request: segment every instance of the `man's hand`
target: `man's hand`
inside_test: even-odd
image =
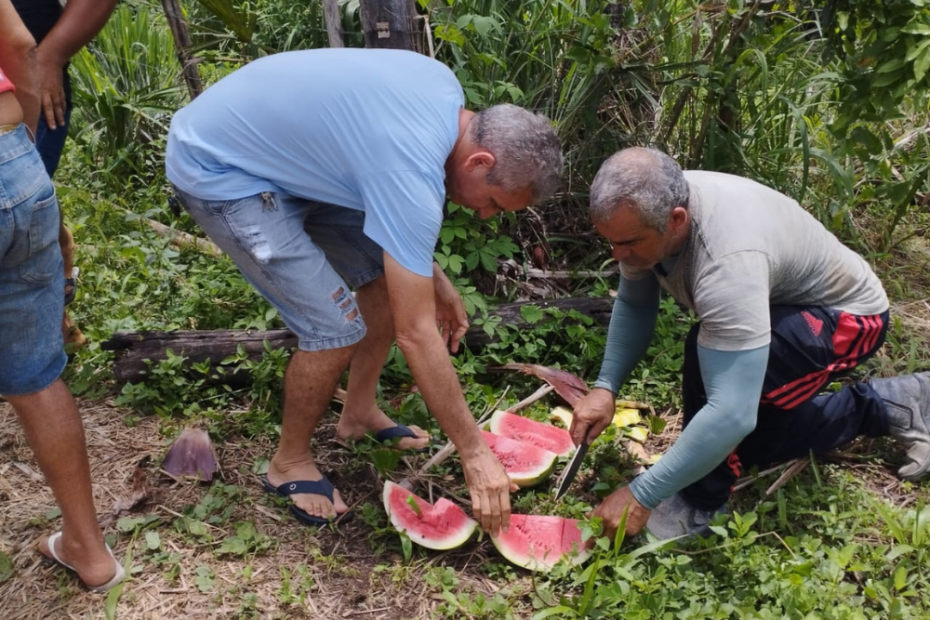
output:
[[[578,445],[584,440],[589,444],[595,440],[612,422],[615,412],[615,395],[608,390],[601,388],[594,388],[574,406],[572,423],[569,431],[575,444]]]
[[[40,44],[37,53],[37,62],[39,86],[42,113],[50,130],[54,130],[65,124],[65,117],[66,101],[63,83],[63,64],[52,57],[49,53],[43,52],[43,48]]]
[[[457,290],[435,262],[433,268],[433,277],[435,292],[436,317],[440,332],[447,346],[452,353],[457,352],[461,338],[465,335],[469,325],[463,300]]]
[[[493,535],[497,534],[500,529],[509,527],[510,509],[509,493],[517,488],[509,479],[502,465],[489,449],[485,449],[470,457],[462,456],[462,465],[471,498],[473,513],[483,529]]]
[[[622,487],[607,497],[603,503],[594,510],[592,516],[601,518],[603,526],[603,535],[613,539],[623,517],[624,512],[627,511],[625,530],[626,535],[631,536],[640,532],[646,524],[650,515],[651,511],[640,504],[632,494],[628,487]]]

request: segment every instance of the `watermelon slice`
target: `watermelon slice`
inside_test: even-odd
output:
[[[481,430],[482,436],[504,467],[511,481],[521,487],[531,487],[550,477],[559,456],[538,446]]]
[[[453,549],[462,545],[471,537],[477,526],[477,522],[466,515],[460,507],[444,498],[439,500],[433,505],[393,482],[387,481],[384,486],[383,495],[384,505],[393,526],[400,532],[405,532],[412,541],[427,548],[441,550]]]
[[[494,413],[489,422],[489,430],[493,433],[537,446],[561,456],[568,456],[574,449],[574,444],[568,431],[555,426],[535,421],[506,411],[499,410]]]
[[[493,544],[504,557],[516,565],[536,571],[548,572],[564,557],[573,565],[583,563],[591,553],[582,543],[580,530],[577,526],[578,520],[552,516],[542,516],[511,514],[509,530],[492,537]]]

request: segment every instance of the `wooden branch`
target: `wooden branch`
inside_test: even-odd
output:
[[[223,254],[222,250],[211,241],[197,237],[170,227],[151,219],[146,218],[146,222],[153,231],[161,237],[168,238],[171,245],[181,248],[193,247],[203,252],[212,256],[218,257]]]
[[[263,356],[265,340],[273,348],[294,348],[298,341],[287,328],[267,331],[223,330],[118,332],[101,344],[101,348],[117,352],[113,370],[115,378],[120,381],[137,381],[145,379],[149,366],[148,361],[157,362],[166,358],[168,350],[187,358],[187,364],[201,363],[209,359],[215,365],[228,356],[235,355],[239,346],[243,347],[249,359],[257,360]],[[609,323],[613,301],[606,298],[564,298],[566,299],[535,302],[520,302],[505,304],[491,310],[489,316],[500,317],[501,323],[518,329],[531,327],[522,318],[521,310],[523,306],[534,305],[544,308],[557,308],[563,311],[574,310],[591,317],[602,327]],[[467,332],[463,343],[470,349],[477,350],[495,341],[495,336],[487,334],[480,325],[474,325]],[[181,232],[165,227],[168,231]]]
[[[779,477],[765,492],[765,496],[769,496],[787,483],[792,478],[805,468],[810,463],[810,459],[808,457],[804,457],[791,461],[784,471]]]

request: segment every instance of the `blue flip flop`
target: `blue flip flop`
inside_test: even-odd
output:
[[[330,502],[334,502],[334,486],[325,476],[319,481],[296,481],[285,483],[276,487],[268,481],[267,476],[262,476],[263,489],[268,493],[273,493],[288,499],[291,495],[304,493],[321,495],[327,498]],[[306,525],[340,525],[350,521],[355,515],[350,511],[340,514],[333,518],[325,518],[309,514],[292,502],[289,506],[290,512],[302,523]]]
[[[372,435],[375,441],[382,444],[387,444],[391,439],[412,438],[419,438],[414,431],[408,427],[397,422],[396,425],[377,432]],[[417,453],[424,453],[429,452],[429,447],[413,450]]]

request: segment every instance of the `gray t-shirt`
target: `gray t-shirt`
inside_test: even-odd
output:
[[[877,315],[888,309],[888,301],[881,283],[866,262],[857,254],[843,245],[793,199],[754,181],[728,174],[700,171],[685,171],[684,175],[690,186],[691,227],[689,236],[670,273],[663,275],[660,268],[650,272],[621,266],[622,275],[630,279],[639,279],[654,273],[663,287],[678,301],[694,311],[702,321],[698,342],[702,347],[724,351],[752,350],[770,343],[769,306],[774,305],[809,305],[835,308],[856,315]]]

